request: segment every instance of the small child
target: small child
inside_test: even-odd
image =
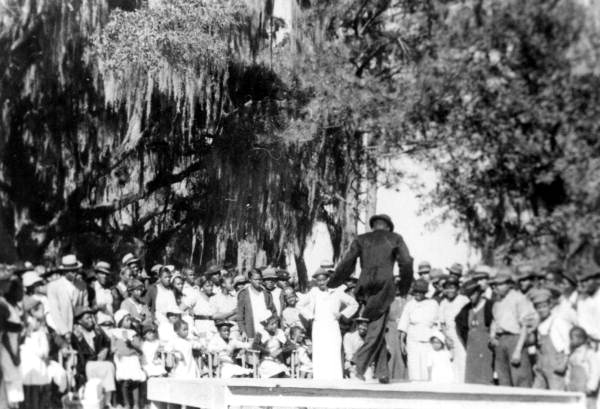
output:
[[[454,374],[451,363],[452,359],[451,353],[447,348],[445,336],[439,330],[433,330],[430,339],[430,343],[432,348],[428,356],[427,365],[429,373],[429,381],[437,383],[454,383],[458,381],[454,379]]]
[[[194,358],[192,350],[193,350],[192,343],[188,338],[189,332],[189,326],[185,321],[179,320],[172,325],[176,336],[170,343],[169,346],[173,360],[173,364],[170,373],[171,377],[191,379],[199,376],[197,363]]]
[[[23,380],[24,398],[23,407],[30,409],[41,409],[46,407],[50,399],[51,387],[51,379],[48,372],[48,367],[49,345],[48,336],[44,324],[45,311],[43,303],[39,299],[32,297],[26,297],[23,302],[23,306],[25,314],[25,337],[23,342],[20,347],[20,351],[21,361],[20,368]]]
[[[585,330],[580,327],[574,326],[569,332],[571,352],[568,359],[566,378],[567,390],[572,391],[585,393],[587,397],[587,409],[596,408],[596,403],[600,373],[600,369],[597,360],[598,360],[597,353],[588,343],[588,336]]]
[[[292,351],[296,351],[296,363],[300,377],[305,378],[311,376],[313,369],[311,355],[312,357],[312,346],[307,342],[306,335],[304,328],[297,326],[295,326],[290,329],[290,338],[285,348]]]
[[[282,348],[287,340],[283,331],[278,328],[279,320],[277,316],[273,315],[260,323],[265,327],[263,331],[257,332],[254,342],[253,349],[261,351],[261,359],[258,370],[260,378],[289,377],[289,369],[282,361]]]
[[[304,328],[303,324],[300,317],[300,310],[296,306],[298,302],[298,298],[294,291],[285,294],[285,300],[287,305],[282,312],[282,327],[287,334],[291,328],[295,326],[299,327]]]
[[[218,331],[218,336],[213,337],[209,342],[208,347],[208,353],[217,354],[217,361],[220,368],[220,378],[229,378],[250,375],[252,371],[234,363],[233,355],[236,350],[249,348],[250,344],[230,338],[231,328],[234,324],[227,321],[218,320],[214,323]]]
[[[141,341],[138,335],[132,328],[133,324],[130,314],[124,310],[118,310],[115,314],[115,319],[118,328],[112,330],[112,341],[114,353],[115,375],[117,381],[121,381],[122,395],[125,408],[131,408],[130,393],[132,396],[134,409],[140,409],[140,384],[146,380],[146,375],[141,366]]]
[[[164,348],[160,341],[158,340],[156,327],[152,324],[147,324],[143,326],[142,335],[144,339],[142,343],[142,366],[148,377],[158,377],[166,375],[166,371],[163,356]]]

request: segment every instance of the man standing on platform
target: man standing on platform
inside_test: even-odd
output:
[[[396,261],[399,267],[400,287],[409,289],[413,278],[413,261],[401,235],[393,232],[394,226],[389,216],[385,215],[374,215],[369,222],[372,231],[358,236],[352,243],[348,251],[338,265],[328,285],[332,288],[338,287],[354,272],[356,260],[360,257],[361,271],[356,290],[356,298],[363,308],[361,317],[368,319],[368,329],[364,344],[357,351],[354,358],[356,369],[357,377],[364,379],[364,374],[369,366],[374,362],[375,366],[374,376],[382,383],[389,382],[388,354],[385,338],[386,321],[390,305],[394,300],[396,291],[393,273],[393,266]]]

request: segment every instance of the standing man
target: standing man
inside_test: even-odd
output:
[[[394,300],[396,292],[393,271],[394,262],[399,264],[400,288],[409,288],[413,278],[413,260],[403,239],[400,235],[393,232],[394,226],[389,216],[385,215],[374,215],[369,222],[372,231],[358,236],[352,243],[348,251],[338,265],[328,285],[331,289],[338,287],[353,273],[357,259],[360,258],[361,270],[356,291],[356,298],[364,308],[361,316],[369,320],[367,335],[364,343],[355,354],[354,362],[356,363],[357,377],[364,379],[364,373],[371,364],[375,363],[374,375],[382,383],[389,383],[388,353],[385,338],[386,321],[390,306]]]
[[[273,315],[277,315],[271,294],[262,288],[263,283],[262,272],[258,269],[252,269],[248,274],[250,285],[240,290],[237,297],[237,320],[241,335],[243,339],[253,339],[262,326],[261,322]]]

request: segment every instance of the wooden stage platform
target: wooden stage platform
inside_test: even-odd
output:
[[[307,379],[207,379],[185,380],[166,378],[151,378],[148,382],[148,397],[153,405],[153,409],[169,409],[181,406],[188,409],[193,408],[219,409],[232,408],[342,408],[365,409],[551,409],[585,409],[585,399],[583,394],[529,389],[474,385],[437,385],[429,383],[405,382],[384,385],[351,380],[345,380],[338,382],[326,382]]]

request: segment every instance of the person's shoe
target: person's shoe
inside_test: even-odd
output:
[[[378,379],[379,381],[379,383],[384,384],[388,384],[390,381],[388,376],[383,376]]]

